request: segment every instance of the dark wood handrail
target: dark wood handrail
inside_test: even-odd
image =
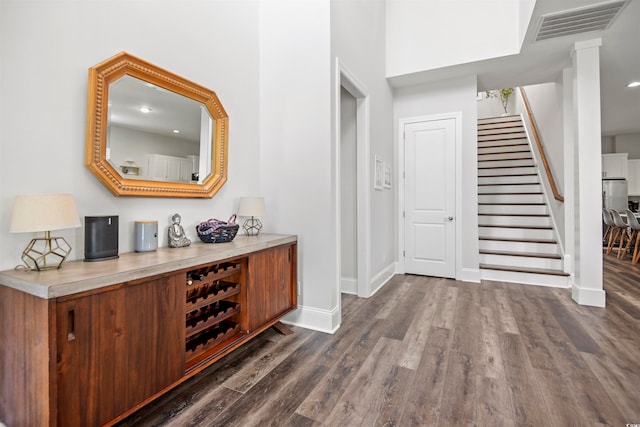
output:
[[[560,202],[564,202],[564,197],[559,192],[557,187],[548,161],[535,123],[533,117],[527,97],[523,88],[519,86],[520,93],[532,128],[533,136],[536,142],[544,168],[552,190],[554,198]]]

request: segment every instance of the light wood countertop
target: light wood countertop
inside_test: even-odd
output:
[[[202,264],[214,262],[289,243],[297,242],[297,235],[260,234],[259,236],[250,236],[238,235],[232,242],[211,244],[196,242],[185,248],[158,248],[157,251],[136,253],[137,252],[121,253],[118,259],[94,262],[85,262],[81,260],[65,262],[60,269],[39,272],[26,270],[8,270],[0,272],[0,284],[45,299],[50,299],[96,289],[129,281],[166,273]]]

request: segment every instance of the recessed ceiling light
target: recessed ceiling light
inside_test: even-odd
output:
[[[178,134],[179,132],[180,134],[180,130],[176,129],[174,129],[173,132],[174,133]]]
[[[153,110],[151,108],[147,107],[142,107],[138,110],[144,113],[149,113]]]
[[[634,81],[627,84],[627,87],[632,88],[640,86],[640,81]]]

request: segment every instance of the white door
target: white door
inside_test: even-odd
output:
[[[404,131],[405,141],[405,273],[451,278],[455,278],[455,170],[456,120],[452,119],[431,120],[405,124]]]

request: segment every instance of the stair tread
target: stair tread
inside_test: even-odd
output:
[[[522,127],[524,126],[521,124],[516,124],[518,125],[510,126],[498,127],[490,128],[478,129],[478,131],[482,131],[500,129],[508,129]],[[478,127],[482,126],[493,125],[497,123],[487,123],[485,124],[478,124]],[[501,122],[504,123],[510,123],[512,124],[519,123],[519,121],[510,121],[508,122]]]
[[[502,174],[498,175],[479,175],[478,178],[488,178],[507,177],[514,177],[533,176],[537,176],[537,174],[535,173],[531,173],[527,174],[510,174],[506,175]],[[534,167],[532,166],[525,166],[528,167]],[[536,183],[538,183],[537,180]]]
[[[561,259],[561,256],[557,254],[553,254],[536,252],[521,252],[509,251],[487,250],[480,250],[480,254],[495,255],[514,256],[525,257],[540,258],[557,259]]]
[[[514,144],[506,144],[488,145],[484,145],[482,146],[478,145],[478,150],[484,149],[495,148],[513,147],[524,146],[528,146],[528,143],[516,143]],[[478,142],[482,142],[484,141],[480,141]]]
[[[553,244],[557,244],[557,241],[553,239],[525,238],[520,238],[498,237],[486,237],[480,236],[478,240],[499,241],[513,242],[522,243],[532,243]]]
[[[529,167],[533,168],[536,166],[534,165],[510,165],[506,166],[482,166],[484,167],[479,166],[478,169],[499,169],[518,168],[522,168]]]
[[[504,203],[490,202],[484,203],[480,202],[482,203],[478,203],[478,205],[488,206],[489,205],[494,205],[507,206],[511,205],[516,206],[524,206],[528,205],[535,206],[545,205],[547,204],[543,202],[535,203],[520,203],[516,202]]]
[[[492,152],[488,153],[478,153],[478,156],[483,156],[496,155],[507,154],[524,153],[528,153],[531,151],[528,149],[525,150],[509,151]]]
[[[538,185],[541,183],[537,182],[515,182],[513,183],[490,183],[478,184],[478,186],[498,186],[517,185]]]
[[[480,269],[485,269],[506,271],[513,272],[526,273],[543,274],[550,275],[563,276],[567,277],[569,274],[560,270],[549,269],[531,268],[520,267],[504,266],[484,264],[480,264]]]
[[[524,130],[520,130],[522,131],[510,131],[506,132],[490,133],[479,135],[477,136],[489,136],[506,135],[519,134],[524,133]],[[479,131],[485,131],[490,129],[479,129]],[[506,128],[496,128],[499,129],[508,129]]]
[[[523,213],[478,213],[479,216],[506,216],[527,217],[548,217],[551,215],[547,214],[543,214]]]
[[[494,192],[480,193],[479,191],[478,195],[529,195],[534,195],[538,196],[544,194],[541,192]]]
[[[518,158],[498,159],[492,159],[478,160],[478,162],[489,162],[508,161],[527,160],[533,160],[533,157],[518,157]]]
[[[482,224],[478,227],[497,228],[519,229],[530,229],[547,230],[551,230],[554,228],[550,226],[523,225],[482,225]]]
[[[522,136],[524,137],[503,138],[494,138],[478,140],[478,142],[484,142],[503,141],[509,141],[522,140],[526,140],[526,136]],[[485,135],[479,135],[481,137]]]
[[[506,116],[501,116],[487,117],[478,119],[479,124],[500,123],[506,123],[519,122],[520,120],[520,116],[518,115],[508,115]],[[503,119],[508,119],[506,118],[515,118],[515,120],[505,120]],[[486,122],[481,123],[479,122],[484,121]],[[490,120],[495,120],[493,121],[488,121]],[[494,121],[497,120],[499,121]]]

